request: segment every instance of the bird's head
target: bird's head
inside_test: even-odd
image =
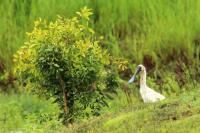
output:
[[[138,65],[134,74],[132,77],[128,82],[129,83],[130,83],[134,82],[136,75],[141,73],[145,71],[145,67],[141,64],[139,65]]]

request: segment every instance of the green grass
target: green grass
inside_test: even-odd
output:
[[[190,132],[198,133],[200,120],[200,89],[195,89],[197,90],[187,91],[178,95],[165,96],[168,98],[165,100],[160,102],[149,104],[143,103],[139,95],[135,94],[138,90],[133,91],[130,98],[131,102],[127,100],[127,98],[124,92],[119,90],[117,95],[113,94],[114,100],[108,100],[109,107],[104,108],[101,112],[101,115],[98,117],[91,117],[87,119],[84,119],[77,121],[73,124],[66,127],[60,123],[62,122],[58,120],[59,109],[57,105],[52,103],[53,99],[46,100],[32,95],[23,93],[19,94],[0,95],[0,132],[15,132],[19,131],[27,133],[42,132],[53,132],[57,133],[64,132],[78,132],[85,133],[83,132],[98,133],[104,132],[113,133],[129,132],[154,133],[158,133],[175,132],[179,133]]]
[[[62,124],[58,119],[59,110],[57,105],[56,104],[52,104],[52,100],[47,100],[33,96],[29,94],[13,94],[5,95],[1,94],[0,97],[0,131],[1,133],[14,132],[23,132],[27,133],[42,132],[46,132],[61,131]]]
[[[112,111],[101,116],[102,117],[92,118],[86,122],[82,123],[74,124],[73,128],[70,128],[79,132],[90,132],[94,133],[99,132],[108,132],[119,133],[123,132],[126,133],[127,132],[156,133],[174,132],[178,133],[193,132],[197,133],[200,129],[199,125],[200,119],[200,100],[199,96],[200,92],[199,90],[195,91],[184,93],[179,96],[175,96],[167,97],[167,99],[161,102],[153,104],[137,103],[130,104],[125,107],[118,110]]]
[[[46,19],[50,21],[54,20],[58,14],[66,17],[73,16],[82,6],[87,6],[93,9],[94,13],[91,23],[99,35],[103,35],[105,38],[104,44],[109,48],[113,55],[122,56],[134,62],[139,63],[141,62],[148,63],[144,58],[150,58],[150,62],[158,66],[169,63],[168,60],[173,62],[177,58],[186,57],[182,60],[186,62],[185,58],[194,59],[199,59],[199,48],[200,18],[199,14],[200,8],[200,1],[196,0],[175,0],[177,1],[169,0],[156,0],[152,1],[140,0],[113,0],[109,1],[103,0],[80,0],[76,1],[70,0],[50,0],[46,1],[40,0],[35,1],[33,0],[9,0],[9,1],[0,1],[0,12],[1,16],[0,29],[0,62],[5,65],[6,70],[12,68],[12,56],[19,47],[23,45],[25,38],[25,33],[30,31],[33,27],[33,21],[39,18]],[[194,58],[195,53],[197,54]]]

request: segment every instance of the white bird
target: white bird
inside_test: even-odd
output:
[[[164,96],[150,88],[146,85],[146,70],[144,66],[142,65],[138,65],[138,66],[135,73],[132,77],[128,82],[128,83],[132,83],[135,79],[135,76],[138,74],[140,74],[140,93],[145,104],[146,103],[151,103],[159,101],[165,99],[165,96]]]

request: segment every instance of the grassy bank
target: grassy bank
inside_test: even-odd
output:
[[[199,90],[193,92],[181,94],[179,97],[175,96],[168,97],[166,100],[159,103],[153,104],[136,103],[127,105],[128,106],[122,108],[117,111],[110,112],[97,118],[92,118],[84,123],[79,123],[70,128],[71,130],[79,132],[90,132],[94,133],[99,132],[114,132],[116,133],[125,132],[154,133],[159,133],[174,132],[178,133],[191,132],[197,133],[200,129],[198,125],[200,121],[200,107]]]
[[[190,132],[198,133],[200,129],[198,125],[200,121],[200,100],[199,96],[200,92],[198,88],[197,90],[183,93],[178,96],[168,96],[167,99],[161,102],[153,104],[146,104],[139,100],[135,94],[131,95],[132,102],[127,102],[126,96],[123,92],[119,92],[118,96],[115,95],[115,100],[109,101],[109,107],[103,109],[100,117],[94,117],[77,122],[67,127],[63,126],[57,118],[58,110],[59,112],[57,105],[51,103],[51,100],[45,100],[29,94],[0,95],[0,132],[5,132],[5,133],[13,131],[15,132],[19,131],[24,132],[57,132],[55,133],[64,132],[89,132],[94,133],[109,132],[126,132],[157,133],[175,132],[179,133]]]

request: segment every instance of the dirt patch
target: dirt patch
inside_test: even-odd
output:
[[[176,74],[176,76],[179,82],[179,85],[183,86],[186,82],[185,80],[184,71],[183,64],[179,62],[177,62],[175,67],[174,70]]]
[[[191,65],[192,63],[192,62],[189,58],[185,50],[184,49],[180,49],[179,52],[177,49],[173,48],[171,51],[166,57],[163,61],[165,64],[169,64],[171,62],[181,62],[185,64],[187,66]]]
[[[0,73],[3,73],[5,68],[3,63],[0,61]]]
[[[154,68],[155,66],[155,62],[152,57],[153,56],[148,55],[144,55],[143,60],[143,65],[146,67],[147,71],[148,71]]]
[[[197,36],[196,39],[195,38],[193,42],[195,46],[200,46],[200,40]]]
[[[131,75],[133,74],[130,68],[127,69],[119,73],[121,78],[127,79],[130,78]]]
[[[185,117],[192,116],[192,112],[189,110],[182,112],[182,116]]]
[[[171,120],[175,120],[179,119],[180,116],[178,112],[177,111],[178,106],[179,106],[178,102],[175,102],[170,104],[166,104],[160,105],[160,107],[156,109],[155,109],[153,117],[153,121],[158,121],[156,120],[161,121]]]

